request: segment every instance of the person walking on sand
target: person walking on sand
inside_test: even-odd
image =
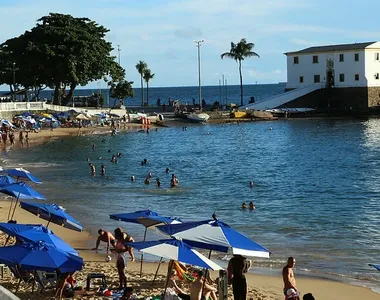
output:
[[[29,147],[29,132],[26,132],[25,136],[26,146]]]
[[[282,273],[284,283],[284,287],[283,291],[285,296],[285,299],[290,300],[299,300],[299,293],[296,286],[296,282],[294,274],[293,269],[295,265],[296,261],[293,257],[289,257],[287,261],[287,265],[283,268]]]
[[[22,148],[23,146],[24,148],[24,138],[23,131],[20,131],[19,134],[19,140]]]
[[[114,248],[116,244],[116,240],[114,236],[109,232],[105,230],[101,229],[99,229],[98,232],[99,235],[96,242],[96,247],[91,250],[98,250],[99,245],[101,241],[107,243],[107,253],[110,249],[111,244]]]
[[[12,130],[9,134],[9,139],[12,146],[15,144],[15,137],[13,132]]]
[[[246,258],[240,255],[235,254],[229,261],[227,270],[228,276],[228,284],[232,284],[233,290],[234,300],[245,300],[247,293],[247,284],[245,275],[248,271],[250,266]]]
[[[89,164],[91,171],[92,176],[95,176],[96,172],[96,170],[94,164],[90,163]]]

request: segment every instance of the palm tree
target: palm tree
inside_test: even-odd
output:
[[[143,76],[144,72],[147,68],[147,63],[143,61],[140,60],[135,66],[137,70],[140,75],[141,83],[141,97],[142,101],[141,104],[143,107],[144,101],[144,95],[143,80]]]
[[[146,104],[148,104],[149,96],[148,98],[149,93],[148,95],[149,83],[150,79],[153,79],[155,75],[153,72],[152,74],[150,69],[145,69],[143,75],[143,77],[146,83],[147,87],[147,91]]]
[[[241,106],[243,106],[243,94],[242,73],[242,67],[241,63],[245,58],[250,57],[261,57],[255,52],[251,51],[254,47],[254,43],[247,43],[246,39],[242,38],[237,44],[231,42],[231,48],[229,52],[226,52],[220,55],[222,60],[225,57],[233,59],[239,63],[240,84],[241,98]]]

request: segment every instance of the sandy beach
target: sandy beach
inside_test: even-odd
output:
[[[85,232],[80,233],[52,224],[49,227],[59,236],[72,246],[77,249],[85,261],[85,266],[83,270],[74,275],[79,284],[84,286],[86,277],[88,273],[99,272],[106,274],[109,289],[115,289],[118,285],[118,278],[114,260],[108,263],[104,261],[105,255],[104,250],[105,244],[101,245],[102,249],[99,253],[90,249],[94,246],[96,238]],[[298,276],[296,267],[295,272],[298,288],[302,294],[310,292],[318,299],[332,300],[335,299],[366,299],[370,300],[375,299],[380,299],[380,295],[366,288],[339,282]],[[140,279],[139,272],[140,263],[138,262],[130,262],[127,267],[127,271],[129,284],[133,287],[139,297],[158,295],[163,289],[167,267],[167,263],[163,264],[160,269],[160,275],[154,285],[151,284],[155,272],[157,267],[157,263],[146,262],[143,267],[144,273]],[[283,299],[282,289],[283,285],[280,270],[277,276],[268,276],[252,274],[247,275],[249,290],[248,298],[257,299]],[[78,128],[73,129],[59,128],[52,131],[48,130],[30,134],[30,146],[42,143],[52,138],[59,138],[78,135]],[[46,224],[46,222],[27,212],[18,208],[15,214],[15,218],[19,223],[34,224]],[[22,288],[17,295],[22,299],[47,299],[53,296],[52,292],[48,291],[41,295],[30,295],[30,290],[26,290]],[[80,134],[84,135],[97,134],[110,134],[110,127],[101,127],[99,128],[84,128]],[[0,202],[0,222],[6,222],[10,202],[4,198],[5,200]],[[2,282],[4,286],[14,291],[15,287],[15,282],[7,271]],[[142,125],[134,124],[124,130],[138,130]],[[88,296],[88,299],[104,299],[100,296]],[[230,289],[229,298],[232,299],[232,289]],[[185,285],[181,284],[182,287],[186,289]],[[16,141],[16,149],[18,145],[18,141]],[[139,259],[139,253],[135,256]],[[213,277],[218,276],[214,272]],[[3,234],[2,239],[6,238]]]

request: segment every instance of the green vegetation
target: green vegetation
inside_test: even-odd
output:
[[[146,105],[150,104],[149,103],[149,81],[154,78],[155,74],[150,72],[152,71],[149,69],[145,69],[143,75],[143,77],[146,83],[147,89],[146,101]]]
[[[115,57],[110,54],[113,49],[111,43],[105,40],[106,33],[110,30],[86,18],[75,18],[70,15],[52,13],[39,19],[36,26],[18,37],[9,39],[0,45],[0,84],[8,84],[12,92],[18,86],[33,90],[37,97],[41,90],[48,87],[54,90],[54,104],[66,105],[71,100],[76,87],[86,85],[90,82],[104,78],[110,78],[109,86],[117,85],[123,83],[125,75],[124,69],[115,61]]]
[[[141,106],[145,105],[144,104],[144,92],[143,81],[143,77],[144,73],[147,68],[147,63],[143,61],[140,60],[135,66],[137,70],[140,75],[141,83]]]
[[[238,62],[239,66],[240,83],[241,105],[242,106],[244,105],[243,98],[243,93],[242,72],[242,66],[241,62],[246,58],[251,57],[259,57],[259,55],[251,50],[255,47],[253,43],[247,43],[246,39],[242,38],[237,44],[231,42],[231,48],[229,52],[224,52],[226,53],[221,54],[221,59],[225,58],[225,57],[233,59]]]
[[[132,87],[133,82],[130,82],[126,80],[123,80],[117,83],[112,82],[110,86],[110,96],[115,99],[114,100],[114,108],[116,104],[116,99],[121,100],[126,99],[124,98],[134,97],[135,93]]]

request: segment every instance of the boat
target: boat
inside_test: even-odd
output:
[[[191,121],[199,123],[203,123],[207,122],[207,120],[211,117],[206,113],[196,113],[194,112],[187,115],[187,119],[189,119]]]

